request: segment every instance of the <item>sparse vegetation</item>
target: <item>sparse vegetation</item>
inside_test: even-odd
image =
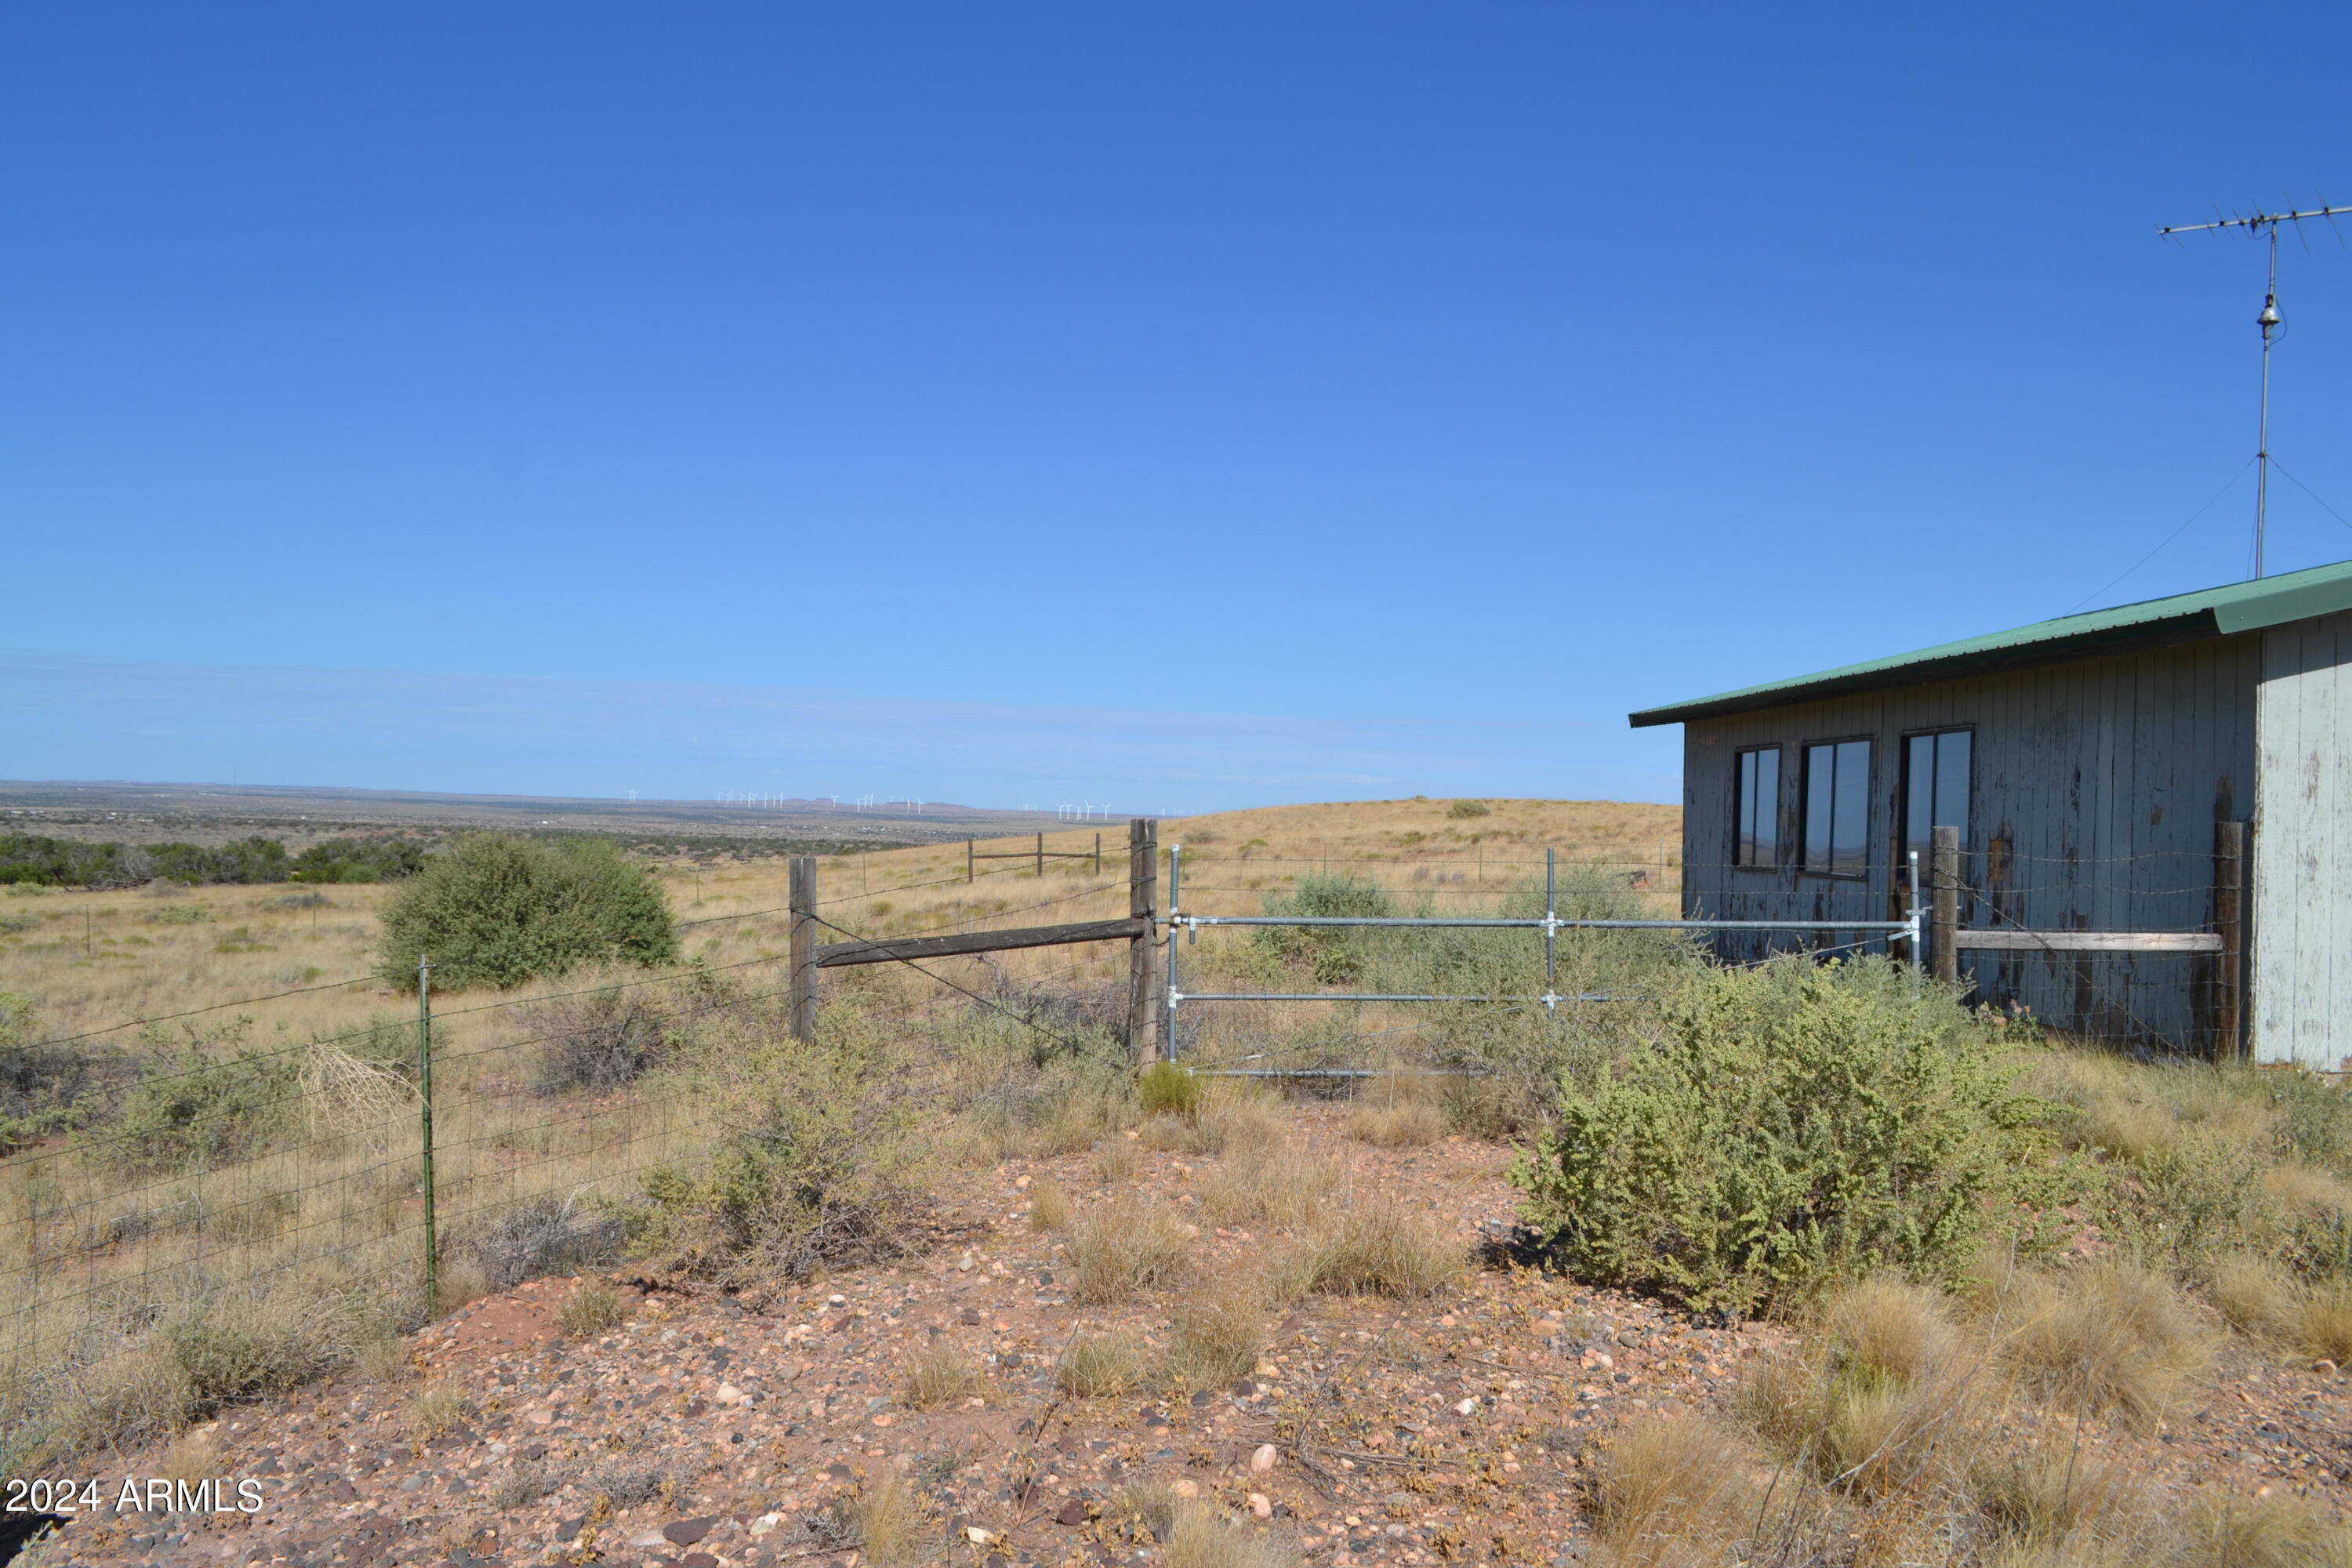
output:
[[[1055,1378],[1062,1390],[1073,1397],[1087,1398],[1117,1395],[1136,1385],[1141,1379],[1144,1364],[1144,1350],[1132,1335],[1116,1331],[1080,1330],[1073,1335],[1055,1365]]]
[[[1171,1321],[1166,1365],[1169,1375],[1188,1388],[1198,1389],[1229,1384],[1255,1368],[1265,1346],[1267,1325],[1251,1281],[1227,1278],[1209,1282],[1180,1303]]]
[[[986,1382],[981,1369],[949,1342],[936,1340],[912,1358],[900,1382],[900,1398],[908,1408],[920,1411],[956,1404],[978,1394]]]
[[[1082,1302],[1103,1303],[1121,1300],[1140,1290],[1166,1286],[1187,1272],[1191,1264],[1191,1243],[1181,1222],[1161,1207],[1120,1195],[1084,1215],[1072,1228],[1070,1242],[1074,1295]]]
[[[1424,1216],[1375,1196],[1340,1213],[1289,1258],[1282,1273],[1288,1289],[1294,1293],[1373,1294],[1410,1299],[1437,1294],[1454,1281],[1465,1262],[1462,1250]]]
[[[592,1278],[583,1279],[566,1298],[558,1313],[558,1325],[567,1336],[575,1339],[591,1339],[607,1331],[619,1322],[623,1305],[619,1292],[602,1279]]]

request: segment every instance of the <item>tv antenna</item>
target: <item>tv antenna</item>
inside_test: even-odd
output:
[[[2256,320],[2262,333],[2262,363],[2257,465],[2257,488],[2253,541],[2252,576],[2258,579],[2264,575],[2267,481],[2270,460],[2267,441],[2270,353],[2274,342],[2283,334],[2283,320],[2276,304],[2278,238],[2281,226],[2322,217],[2332,221],[2339,215],[2352,215],[2352,206],[2323,205],[2316,209],[2257,214],[2242,217],[2221,218],[2198,225],[2161,226],[2159,237],[2171,237],[2189,233],[2243,228],[2256,237],[2268,237],[2268,279],[2264,304]]]

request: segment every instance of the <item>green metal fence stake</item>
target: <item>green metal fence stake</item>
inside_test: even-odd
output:
[[[430,960],[420,957],[418,1028],[421,1112],[425,1304],[428,1321],[437,1310],[437,1249],[435,1197],[431,1025],[429,994]]]

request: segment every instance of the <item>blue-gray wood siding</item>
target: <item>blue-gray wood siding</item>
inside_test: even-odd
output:
[[[2352,612],[2274,627],[2263,634],[2262,679],[2257,702],[2259,807],[2253,849],[2253,1053],[2257,1060],[2336,1070],[2347,1053],[2339,1020],[2352,1018],[2352,836],[2345,818],[2352,805]]]
[[[1971,816],[1963,847],[1963,925],[2105,931],[2210,930],[2216,818],[2242,819],[2252,813],[2259,634],[1696,721],[1685,726],[1685,904],[1691,918],[1888,920],[1905,913],[1897,864],[1903,737],[1925,730],[1972,728]],[[2199,1022],[2213,961],[2197,954],[1963,954],[1979,1000],[2024,1005],[2053,1025],[2113,1038],[2202,1046]],[[1873,740],[1868,877],[1853,881],[1800,872],[1802,750],[1807,742],[1859,736]],[[1767,871],[1732,868],[1734,757],[1746,746],[1781,744],[1780,865]],[[1729,935],[1718,945],[1727,957],[1746,958],[1798,942]],[[1821,943],[1854,938],[1824,932]]]

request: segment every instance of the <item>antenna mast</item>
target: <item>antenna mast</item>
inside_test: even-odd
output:
[[[2322,208],[2256,215],[2189,226],[2160,226],[2159,237],[2169,237],[2188,233],[2242,228],[2257,237],[2268,234],[2268,279],[2265,302],[2256,321],[2262,334],[2262,360],[2256,508],[2254,520],[2252,576],[2258,579],[2264,575],[2267,484],[2270,458],[2267,441],[2270,353],[2284,322],[2276,305],[2278,237],[2282,225],[2316,218],[2333,219],[2339,215],[2352,214],[2352,207],[2323,205]]]

